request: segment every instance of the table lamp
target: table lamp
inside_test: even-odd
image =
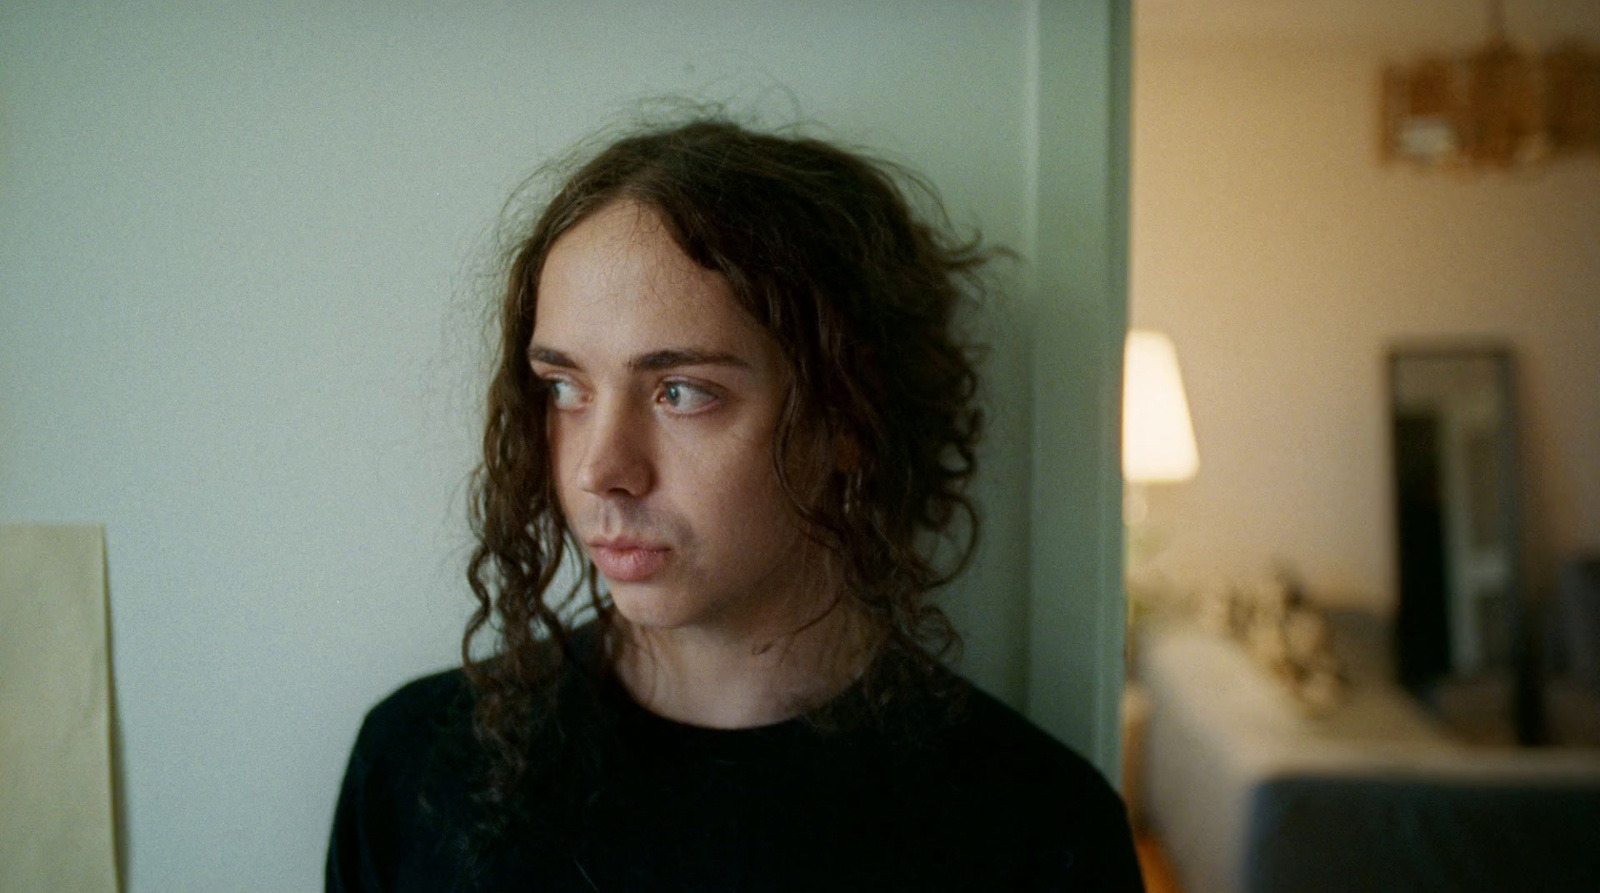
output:
[[[1125,482],[1124,519],[1127,526],[1130,570],[1147,558],[1149,533],[1144,528],[1148,510],[1145,488],[1148,484],[1181,482],[1193,478],[1198,470],[1198,454],[1189,410],[1173,343],[1164,333],[1138,329],[1128,331],[1125,349],[1123,412],[1122,468]]]

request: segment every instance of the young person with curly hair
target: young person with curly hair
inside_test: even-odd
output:
[[[463,668],[411,682],[370,711],[357,741],[337,807],[326,876],[329,891],[1140,890],[1139,872],[1120,800],[1088,763],[943,666],[956,635],[928,595],[967,565],[978,523],[967,495],[980,424],[974,367],[951,327],[990,252],[952,237],[933,193],[903,171],[817,140],[761,133],[712,118],[630,135],[587,158],[548,204],[511,256],[473,516],[479,542],[468,571],[478,605],[463,642]]]

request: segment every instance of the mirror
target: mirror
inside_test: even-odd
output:
[[[1511,356],[1506,348],[1459,348],[1405,347],[1391,351],[1389,368],[1400,598],[1395,630],[1400,681],[1435,708],[1450,691],[1465,687],[1479,692],[1481,701],[1497,693],[1510,699],[1521,650],[1522,604],[1516,495],[1515,421]]]

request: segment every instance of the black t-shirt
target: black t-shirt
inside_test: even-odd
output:
[[[578,795],[533,796],[522,822],[496,846],[475,844],[475,786],[482,757],[470,732],[472,688],[458,669],[411,682],[374,707],[361,728],[339,798],[327,865],[327,891],[786,891],[1137,891],[1143,889],[1122,802],[1091,765],[996,700],[953,676],[945,679],[965,689],[957,710],[927,709],[928,721],[891,732],[865,724],[829,729],[804,718],[753,729],[715,730],[675,723],[640,708],[611,678],[585,677],[563,688],[573,716],[600,717],[606,741],[590,744],[583,729],[552,732],[557,759],[544,770],[551,793],[577,778]]]

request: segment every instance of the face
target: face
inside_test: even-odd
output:
[[[628,623],[653,629],[694,629],[739,635],[765,635],[815,594],[806,579],[812,551],[772,467],[772,441],[789,379],[778,344],[736,304],[723,277],[698,266],[678,249],[655,210],[621,200],[603,208],[560,237],[548,253],[539,282],[535,328],[528,352],[534,372],[548,387],[546,423],[559,498],[570,527],[607,583],[617,610]]]

